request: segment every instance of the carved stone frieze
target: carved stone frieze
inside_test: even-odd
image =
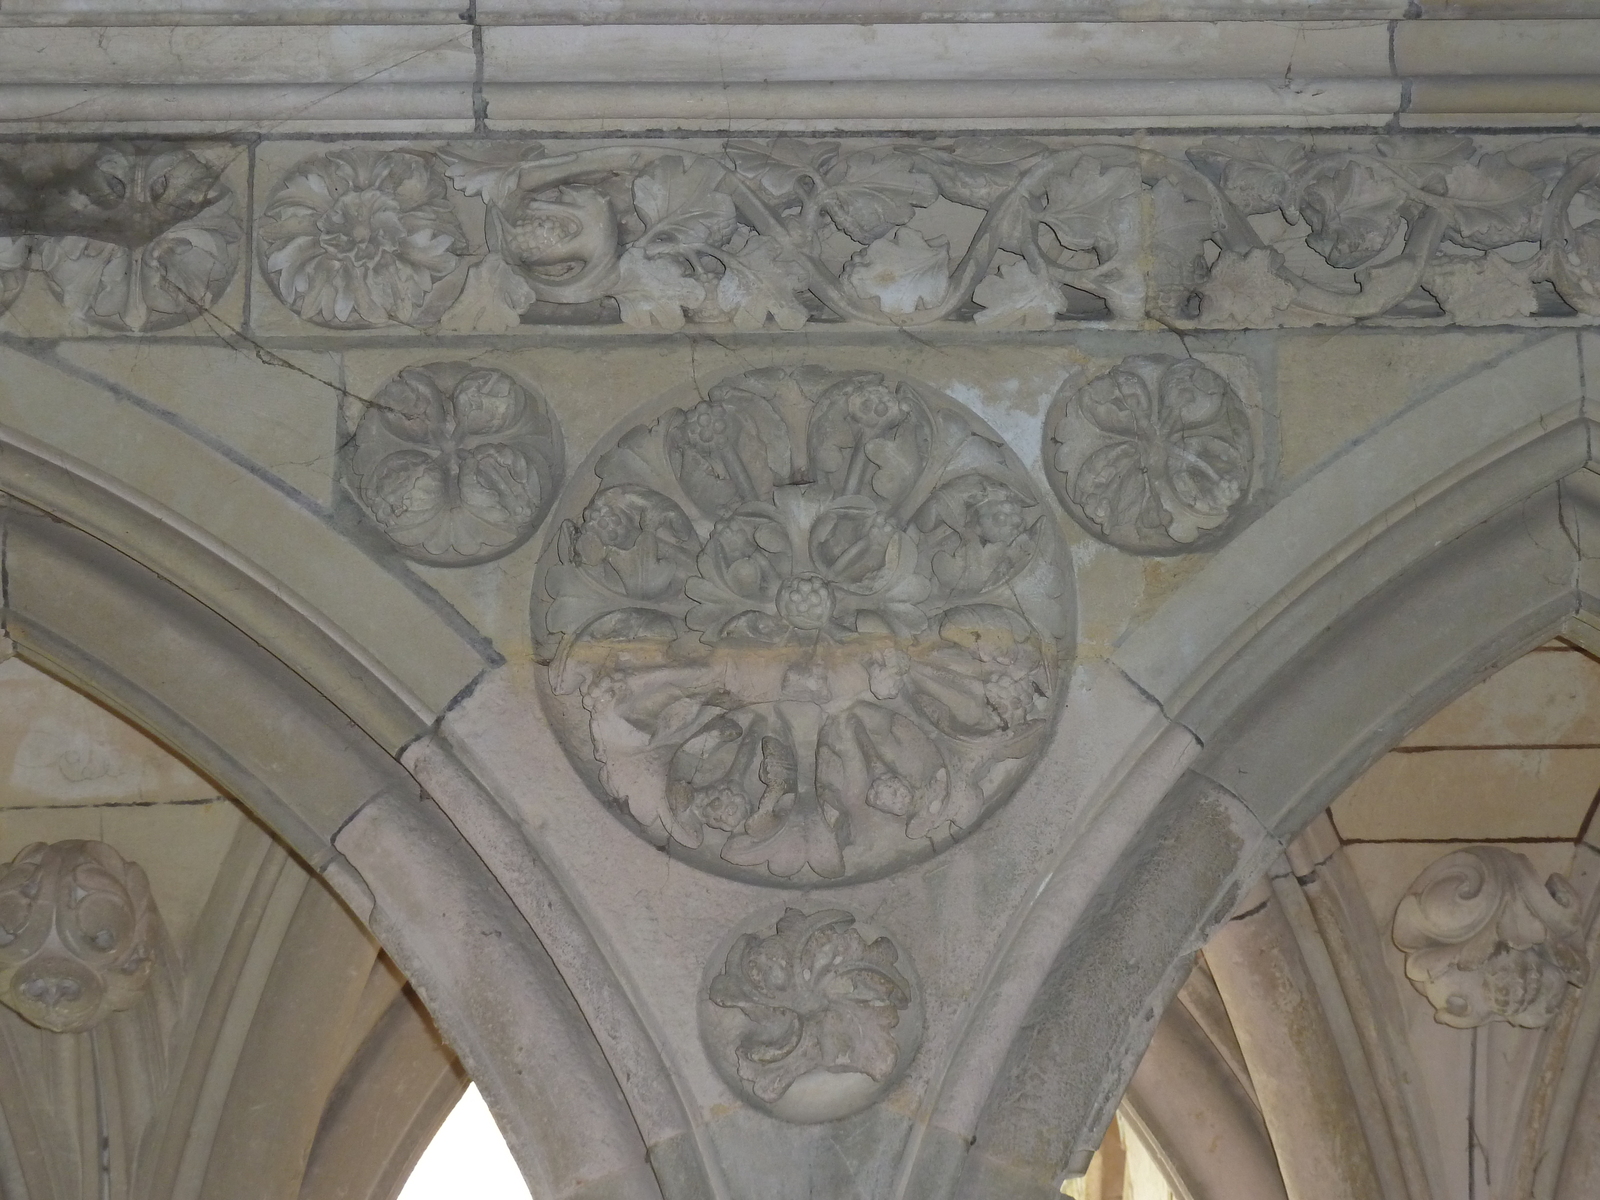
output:
[[[1080,371],[1064,383],[1046,421],[1045,468],[1058,499],[1089,532],[1122,549],[1140,553],[1173,553],[1201,549],[1224,533],[1251,490],[1255,442],[1243,400],[1226,378],[1200,361],[1163,355],[1128,356],[1120,365],[1087,380]]]
[[[701,1004],[701,1027],[708,1054],[730,1086],[745,1100],[785,1120],[803,1123],[831,1120],[863,1109],[884,1093],[915,1055],[922,1032],[921,998],[894,943],[884,935],[868,941],[849,912],[836,909],[810,913],[789,907],[772,927],[740,935],[706,987]]]
[[[688,145],[594,144],[559,154],[534,141],[469,144],[426,151],[335,151],[297,167],[265,212],[263,260],[280,295],[307,319],[330,325],[433,324],[455,296],[467,252],[440,173],[484,206],[485,244],[448,329],[514,328],[521,320],[621,324],[649,330],[702,325],[794,330],[812,322],[1043,329],[1086,319],[1232,329],[1339,323],[1388,315],[1469,324],[1600,311],[1600,144],[1576,137],[1503,143],[1452,134],[1370,138],[1247,137],[1151,144],[1010,137],[842,141],[793,138]]]
[[[42,273],[55,297],[74,319],[117,332],[152,332],[185,324],[216,303],[235,275],[242,224],[233,190],[221,180],[221,168],[192,151],[176,146],[72,143],[13,146],[0,153],[0,312],[16,300],[31,265]]]
[[[1500,847],[1476,846],[1453,852],[1433,863],[1414,882],[1396,911],[1393,932],[1395,944],[1407,953],[1406,975],[1435,1008],[1437,1021],[1458,1028],[1474,1028],[1498,1019],[1525,1028],[1541,1028],[1551,1021],[1572,987],[1586,982],[1588,966],[1580,920],[1581,907],[1570,883],[1558,873],[1541,882],[1528,857]]]
[[[160,922],[144,871],[102,842],[74,840],[26,846],[0,874],[0,1000],[34,1025],[56,1033],[78,1033],[92,1028],[111,1014],[131,1008],[145,992],[156,960]]]
[[[366,515],[402,555],[433,565],[463,566],[497,559],[525,542],[539,524],[562,484],[564,450],[557,421],[540,394],[502,371],[461,362],[439,362],[405,368],[388,381],[365,408],[343,452],[348,486]]]
[[[948,846],[1015,790],[1045,746],[1065,685],[1073,625],[1070,577],[1058,530],[1016,456],[968,410],[925,387],[874,373],[810,367],[757,370],[718,382],[702,399],[626,430],[573,483],[535,588],[535,634],[548,650],[551,715],[576,763],[632,827],[695,864],[761,882],[809,883],[876,876]]]

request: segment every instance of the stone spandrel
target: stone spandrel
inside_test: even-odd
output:
[[[697,865],[757,882],[801,884],[871,878],[932,854],[968,832],[1019,785],[1046,744],[1063,698],[1072,655],[1073,596],[1059,530],[1024,469],[1001,440],[968,411],[924,386],[875,373],[810,367],[753,371],[717,383],[699,400],[628,428],[575,475],[536,583],[534,626],[549,662],[547,708],[578,770],[632,828]]]

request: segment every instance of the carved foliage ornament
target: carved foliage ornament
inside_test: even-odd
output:
[[[0,1000],[34,1025],[55,1032],[83,1032],[113,1013],[131,1008],[145,992],[155,961],[160,922],[144,871],[101,842],[75,840],[27,846],[0,874]]]
[[[437,157],[423,152],[357,148],[332,151],[302,162],[290,172],[264,208],[258,245],[263,271],[278,297],[302,318],[319,324],[347,328],[433,324],[456,297],[465,279],[467,244]]]
[[[541,396],[503,371],[459,362],[440,362],[400,370],[366,405],[343,455],[349,487],[366,515],[402,555],[433,565],[462,566],[497,559],[528,540],[561,486],[564,450],[557,422]]]
[[[887,936],[867,941],[847,911],[829,910],[810,914],[789,907],[771,934],[745,933],[736,940],[720,973],[710,980],[702,1005],[702,1028],[709,1054],[733,1088],[748,1100],[782,1118],[799,1122],[830,1120],[861,1109],[881,1095],[915,1054],[921,1030],[921,1010],[914,983],[902,973],[899,952]]]
[[[551,658],[552,715],[574,759],[635,829],[699,865],[763,882],[866,878],[931,854],[968,830],[1017,787],[1043,749],[1062,697],[1072,629],[1070,583],[1058,532],[1020,464],[994,433],[952,400],[878,374],[806,367],[754,371],[714,385],[703,400],[627,430],[577,485],[536,587],[535,631]]]
[[[263,260],[280,296],[306,319],[337,326],[436,323],[456,298],[470,257],[473,274],[451,328],[514,328],[520,319],[621,323],[643,329],[677,329],[688,321],[746,329],[832,320],[898,326],[950,321],[1033,330],[1085,318],[1229,328],[1341,323],[1388,314],[1477,325],[1536,315],[1600,314],[1600,145],[1589,139],[1500,140],[1450,135],[1376,137],[1242,137],[1155,145],[1009,137],[845,142],[788,138],[681,146],[612,143],[549,156],[539,142],[476,143],[438,150],[336,150],[295,167],[265,211]],[[484,205],[484,244],[469,251],[443,174],[460,198]],[[974,233],[957,236],[938,213],[968,209]]]
[[[1155,554],[1200,549],[1224,534],[1250,491],[1253,465],[1253,439],[1248,415],[1239,395],[1224,377],[1197,360],[1152,355],[1128,357],[1118,366],[1085,382],[1080,375],[1066,380],[1046,421],[1045,471],[1063,505],[1089,531],[1123,550]]]
[[[1558,873],[1541,882],[1527,857],[1502,848],[1479,846],[1456,851],[1436,861],[1417,878],[1396,911],[1393,934],[1396,945],[1407,953],[1406,975],[1435,1008],[1437,1021],[1458,1028],[1474,1028],[1498,1019],[1525,1028],[1540,1028],[1550,1023],[1572,986],[1582,986],[1588,973],[1577,898],[1569,882]]]
[[[29,263],[36,263],[57,298],[74,318],[117,332],[150,332],[184,325],[216,303],[235,274],[242,228],[233,191],[221,181],[219,168],[189,150],[161,146],[41,144],[8,149],[0,159],[0,312],[19,296]]]

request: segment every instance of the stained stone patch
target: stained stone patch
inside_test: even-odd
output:
[[[1044,747],[1063,696],[1072,650],[1072,587],[1058,527],[1014,453],[967,409],[924,386],[875,373],[810,367],[753,371],[712,385],[704,399],[635,425],[603,448],[569,488],[535,588],[534,629],[548,656],[549,711],[576,766],[627,825],[692,863],[759,882],[811,883],[872,877],[928,856],[963,836],[1018,787]]]

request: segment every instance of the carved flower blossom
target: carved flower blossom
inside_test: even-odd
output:
[[[562,456],[559,434],[543,401],[504,372],[456,363],[437,363],[404,369],[381,389],[360,422],[346,452],[355,492],[366,513],[402,554],[437,565],[464,565],[501,556],[530,537],[560,483]],[[614,521],[604,528],[616,537]]]
[[[713,387],[705,400],[629,431],[596,463],[601,485],[555,544],[559,558],[543,575],[555,694],[580,698],[601,786],[656,841],[670,840],[708,865],[771,876],[836,878],[919,854],[918,841],[963,832],[1016,784],[1039,747],[1056,699],[1056,562],[1025,472],[950,401],[936,407],[915,388],[864,372],[839,375],[806,368],[755,372]]]
[[[797,1081],[816,1073],[857,1073],[881,1084],[894,1074],[904,1059],[895,1031],[912,1000],[912,984],[895,968],[900,954],[887,937],[866,942],[849,913],[833,909],[811,914],[787,908],[772,936],[743,935],[730,952],[723,971],[710,982],[709,997],[713,1005],[741,1010],[748,1024],[734,1051],[738,1077],[752,1095],[769,1104],[779,1101]]]
[[[450,204],[444,176],[432,158],[411,152],[348,148],[302,162],[284,181],[263,212],[262,249],[264,271],[281,300],[300,316],[317,324],[361,328],[396,323],[414,325],[435,323],[458,288],[441,290],[442,283],[465,268],[466,239]]]
[[[1226,379],[1197,361],[1155,355],[1132,357],[1081,387],[1069,380],[1058,403],[1063,409],[1052,430],[1047,460],[1053,468],[1052,481],[1070,510],[1092,531],[1125,550],[1166,553],[1190,546],[1228,522],[1249,490],[1254,443],[1243,404]]]

